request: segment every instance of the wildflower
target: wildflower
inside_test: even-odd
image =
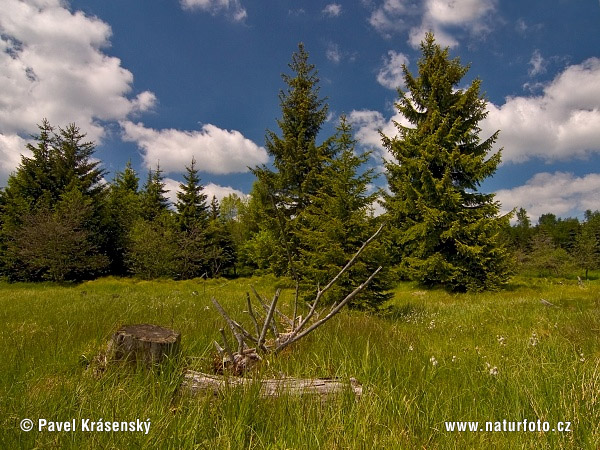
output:
[[[494,367],[490,368],[489,373],[493,376],[497,376],[498,374],[498,369],[495,365]]]
[[[430,359],[431,364],[435,367],[436,366],[438,365],[438,361],[437,360],[433,355]]]
[[[452,362],[454,363],[456,360],[457,358],[454,354],[452,357]]]
[[[412,344],[410,344],[408,348],[408,351],[413,351],[414,349]]]
[[[529,339],[529,345],[534,346],[536,346],[539,342],[537,335],[534,331]]]
[[[504,336],[499,336],[498,334],[497,339],[497,340],[500,346],[505,346],[506,344],[506,340]]]
[[[580,353],[580,362],[585,362],[585,358],[583,353]]]
[[[435,328],[435,320],[431,320],[429,324],[428,328],[431,329]]]

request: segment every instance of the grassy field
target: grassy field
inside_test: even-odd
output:
[[[364,385],[365,395],[357,402],[350,393],[325,403],[313,398],[260,399],[256,389],[227,392],[219,398],[193,398],[177,395],[183,367],[209,371],[213,351],[211,344],[223,322],[209,301],[215,295],[236,317],[243,317],[245,293],[251,284],[265,294],[272,295],[278,282],[273,278],[174,282],[164,281],[147,282],[108,278],[71,286],[47,284],[0,284],[0,448],[230,448],[234,449],[381,448],[561,448],[600,448],[600,280],[588,282],[582,287],[572,280],[518,278],[503,292],[479,294],[450,294],[442,290],[424,291],[409,283],[398,286],[388,316],[375,316],[348,310],[264,365],[257,378],[284,373],[291,376],[356,378]],[[153,323],[182,331],[183,360],[160,372],[110,369],[99,379],[81,365],[99,352],[111,334],[122,324]],[[37,432],[39,418],[56,421],[89,419],[93,421],[151,421],[150,432]],[[447,432],[446,421],[503,421],[524,421],[549,421],[549,432]],[[28,433],[18,427],[23,418],[31,418],[36,426]],[[552,432],[559,421],[570,422],[571,432]],[[283,302],[291,302],[292,290],[284,290]],[[541,298],[557,306],[543,306]]]

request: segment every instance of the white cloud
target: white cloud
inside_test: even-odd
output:
[[[245,20],[247,16],[247,11],[242,5],[239,0],[181,0],[181,4],[184,9],[191,10],[197,9],[208,12],[214,15],[221,13],[223,13],[236,22],[240,22]]]
[[[157,100],[152,92],[144,92],[130,99],[133,81],[133,74],[122,67],[120,59],[103,54],[102,49],[110,45],[111,28],[98,18],[87,16],[82,11],[70,12],[62,0],[5,0],[0,11],[0,119],[0,137],[2,149],[0,153],[0,177],[5,177],[19,160],[19,154],[25,151],[23,138],[37,132],[36,124],[46,117],[53,125],[65,125],[74,121],[94,141],[100,141],[105,131],[100,121],[122,120],[134,113],[151,109]]]
[[[326,5],[322,12],[323,12],[323,14],[329,17],[337,17],[341,14],[342,10],[342,4],[332,3],[327,5]]]
[[[418,12],[418,8],[413,5],[409,0],[383,0],[380,5],[373,10],[369,18],[369,24],[386,37],[390,37],[394,33],[402,32],[407,29],[408,25],[406,19]]]
[[[503,147],[503,162],[522,162],[535,157],[549,161],[562,160],[575,157],[584,157],[590,153],[600,152],[600,58],[591,58],[578,65],[573,65],[568,67],[545,86],[541,95],[533,96],[508,97],[503,105],[488,104],[488,116],[481,124],[482,136],[487,136],[499,129],[501,130],[497,145]]]
[[[379,71],[377,77],[378,83],[389,89],[397,89],[404,85],[403,70],[402,66],[408,64],[408,57],[402,53],[399,53],[393,50],[389,50],[387,56],[388,57],[383,56],[383,66]]]
[[[339,45],[331,42],[328,45],[326,52],[326,56],[328,60],[336,64],[340,63],[342,59],[342,53],[340,50]]]
[[[215,196],[219,202],[225,197],[231,194],[236,194],[242,199],[247,197],[247,195],[241,191],[228,186],[221,186],[210,182],[204,186],[203,192],[207,197],[207,202],[209,205],[212,200],[213,196]],[[164,178],[167,199],[168,198],[173,206],[177,201],[177,193],[179,189],[180,182],[170,178]]]
[[[458,41],[452,36],[447,28],[454,28],[458,27],[468,30],[471,34],[480,35],[488,29],[487,21],[495,9],[497,0],[427,0],[420,2],[409,0],[384,0],[371,12],[369,23],[379,32],[386,37],[390,37],[395,33],[400,33],[410,29],[408,42],[414,47],[418,48],[426,32],[433,31],[439,45],[453,47],[458,45]]]
[[[561,217],[575,216],[588,209],[595,210],[600,210],[600,174],[594,173],[579,177],[564,172],[538,173],[523,185],[510,189],[499,190],[496,194],[496,199],[502,203],[502,211],[506,213],[512,209],[521,207],[525,208],[532,221],[536,222],[540,215],[547,213],[552,213]]]
[[[124,140],[134,142],[145,152],[143,156],[146,167],[154,167],[158,161],[165,172],[182,172],[194,156],[200,170],[216,174],[222,174],[248,171],[248,166],[266,163],[268,159],[266,150],[245,137],[238,131],[234,130],[230,131],[221,129],[211,124],[204,124],[199,131],[184,131],[172,129],[155,130],[151,128],[146,128],[141,122],[136,124],[130,121],[122,121],[123,135]]]
[[[377,155],[389,161],[393,157],[382,144],[382,140],[380,130],[386,137],[393,138],[398,135],[398,129],[394,123],[409,127],[412,126],[402,115],[397,112],[393,117],[388,120],[384,118],[383,114],[377,111],[367,110],[353,110],[348,116],[348,121],[352,124],[355,131],[355,138],[362,146],[376,150]]]
[[[530,68],[528,71],[529,77],[533,77],[543,73],[546,71],[546,60],[542,56],[540,52],[536,49],[533,54],[529,62]]]

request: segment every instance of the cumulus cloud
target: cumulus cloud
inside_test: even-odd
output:
[[[523,185],[510,189],[499,190],[496,194],[496,199],[502,203],[502,211],[506,213],[512,209],[521,207],[525,208],[533,222],[537,221],[540,215],[547,213],[552,213],[558,216],[568,217],[576,215],[588,209],[595,210],[600,210],[600,174],[594,173],[579,177],[575,176],[571,173],[561,172],[553,173],[538,173]]]
[[[539,158],[549,161],[563,160],[575,157],[584,157],[590,153],[600,152],[600,88],[600,58],[590,58],[580,64],[569,66],[544,87],[542,95],[528,96],[508,97],[503,105],[488,104],[488,116],[481,124],[483,136],[491,135],[495,130],[501,130],[497,145],[504,147],[503,162],[523,162],[533,158]]]
[[[383,67],[381,67],[378,73],[377,78],[378,83],[389,89],[397,89],[403,86],[404,82],[403,75],[403,66],[408,64],[408,57],[402,53],[397,52],[393,50],[389,50],[387,56],[383,56]]]
[[[327,5],[326,5],[322,12],[325,15],[329,17],[337,17],[341,14],[342,10],[342,4],[332,3]]]
[[[395,124],[397,123],[403,126],[410,127],[411,125],[401,114],[397,113],[387,121],[381,112],[370,110],[353,110],[348,116],[348,120],[352,124],[355,131],[355,139],[363,146],[375,150],[376,154],[381,157],[388,160],[392,158],[391,154],[387,150],[382,144],[381,132],[387,137],[392,138],[398,135],[398,129]]]
[[[204,186],[203,192],[207,197],[207,203],[210,203],[213,197],[216,197],[219,202],[225,197],[231,194],[236,194],[241,198],[245,198],[248,196],[241,191],[228,186],[221,186],[210,182]],[[166,195],[173,206],[177,203],[177,193],[179,189],[180,182],[170,178],[165,178],[164,181],[167,192]]]
[[[101,51],[110,44],[111,28],[97,17],[86,16],[82,11],[70,12],[61,0],[28,1],[5,0],[0,11],[0,117],[0,177],[6,177],[8,168],[14,169],[19,160],[19,153],[24,152],[24,137],[37,132],[36,124],[46,117],[53,125],[64,125],[75,121],[91,140],[100,141],[105,133],[101,121],[122,120],[134,113],[151,109],[157,100],[152,92],[142,92],[136,97],[131,97],[133,74],[122,67],[120,59],[108,56]]]
[[[488,27],[487,22],[496,5],[496,0],[426,0],[422,2],[417,2],[409,0],[384,0],[370,13],[369,24],[386,37],[409,30],[409,37],[408,42],[417,49],[427,32],[432,30],[435,34],[437,42],[444,46],[454,47],[459,43],[450,33],[449,28],[463,28],[474,34],[482,34]]]
[[[536,49],[533,54],[529,62],[530,67],[528,71],[529,77],[533,77],[543,73],[546,71],[546,60],[542,56],[540,52]]]
[[[229,17],[236,22],[240,22],[245,20],[247,16],[247,11],[242,5],[239,0],[181,0],[182,7],[187,10],[200,10],[208,12],[214,15],[222,13]]]
[[[180,172],[195,157],[200,170],[216,174],[222,174],[248,171],[248,167],[266,163],[268,159],[266,150],[243,136],[238,130],[223,130],[211,124],[204,124],[199,131],[185,131],[173,129],[156,130],[151,128],[147,128],[142,124],[129,121],[122,121],[123,135],[124,140],[134,142],[144,151],[143,157],[146,168],[154,167],[158,161],[165,172]]]
[[[392,34],[406,30],[409,26],[408,20],[413,16],[419,13],[419,7],[415,4],[408,0],[383,0],[378,6],[373,9],[369,18],[369,24],[375,28],[379,32],[386,37],[391,37]]]

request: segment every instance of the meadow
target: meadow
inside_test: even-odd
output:
[[[228,390],[218,397],[189,397],[178,390],[184,368],[210,371],[214,351],[212,344],[224,322],[209,300],[213,295],[236,317],[244,317],[245,294],[253,284],[262,294],[271,296],[277,287],[283,287],[282,308],[291,303],[293,294],[283,281],[268,277],[228,280],[154,281],[108,278],[73,285],[0,283],[0,448],[142,448],[272,449],[471,448],[558,448],[589,449],[600,448],[600,278],[580,284],[572,279],[516,277],[506,289],[496,293],[454,294],[441,290],[423,290],[411,282],[398,285],[384,315],[347,310],[277,356],[270,356],[254,377],[278,376],[355,378],[363,385],[364,395],[357,401],[350,392],[325,402],[313,397],[259,398],[258,389]],[[114,366],[98,377],[85,368],[120,325],[149,322],[182,332],[182,358],[153,371]],[[90,419],[94,421],[151,421],[150,432],[56,432],[36,430],[39,418],[56,421]],[[447,432],[445,421],[522,421],[548,421],[550,431]],[[22,419],[31,418],[36,426],[28,433],[19,428]],[[552,431],[558,422],[570,422],[570,432]]]

